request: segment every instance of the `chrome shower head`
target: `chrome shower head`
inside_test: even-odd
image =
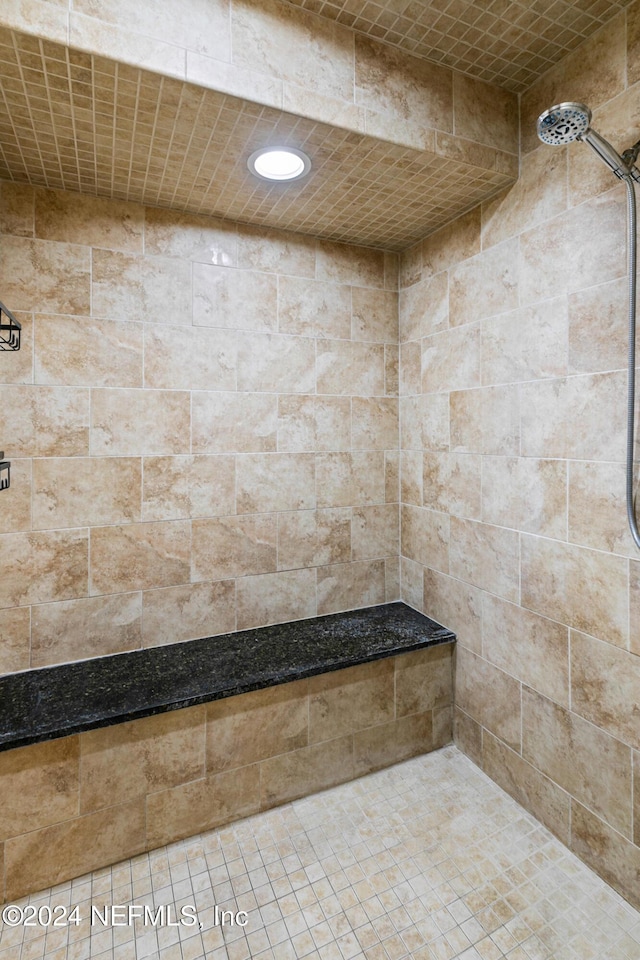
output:
[[[551,145],[562,145],[582,137],[589,129],[592,114],[589,108],[582,103],[564,102],[553,107],[541,114],[537,122],[537,132],[540,139],[544,142]]]
[[[590,127],[592,113],[586,105],[575,102],[564,102],[550,108],[539,116],[537,123],[538,137],[545,143],[553,145],[565,145],[577,139],[587,143],[609,167],[618,178],[623,179],[631,177],[635,180],[640,180],[640,172],[634,165],[636,156],[627,151],[624,158],[619,155],[610,143]]]

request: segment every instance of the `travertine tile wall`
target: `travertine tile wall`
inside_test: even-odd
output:
[[[447,644],[207,704],[0,753],[0,903],[31,893],[125,858],[263,810],[440,747],[450,741],[452,721],[452,645]]]
[[[384,602],[398,597],[397,258],[382,252],[219,223],[212,220],[4,182],[0,187],[2,299],[24,324],[21,352],[0,354],[2,446],[12,463],[12,488],[4,492],[0,520],[2,636],[0,674]]]
[[[400,308],[401,369],[402,597],[457,631],[456,740],[482,767],[637,906],[640,901],[640,790],[636,779],[640,757],[640,558],[627,530],[624,496],[627,331],[624,188],[583,144],[554,149],[538,143],[534,122],[540,111],[562,100],[584,100],[594,111],[594,126],[621,150],[638,139],[640,4],[635,4],[534,86],[522,98],[522,174],[516,186],[409,250],[402,258]]]

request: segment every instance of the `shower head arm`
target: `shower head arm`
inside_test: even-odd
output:
[[[625,161],[617,152],[610,143],[594,130],[590,128],[584,133],[577,138],[588,144],[610,168],[618,178],[624,179],[630,176],[635,180],[640,181],[640,172],[634,165],[628,165]]]

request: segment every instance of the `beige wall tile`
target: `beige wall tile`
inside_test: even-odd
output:
[[[316,361],[314,340],[307,338],[252,333],[248,335],[239,334],[237,341],[238,350],[237,359],[237,387],[239,391],[251,392],[255,391],[309,394],[315,392],[316,380]]]
[[[486,320],[482,326],[481,340],[482,358],[481,362],[482,380],[483,384],[495,384],[564,376],[567,372],[567,354],[566,347],[568,323],[566,298],[562,297]]]
[[[0,233],[17,236],[31,237],[35,236],[35,190],[32,186],[3,180],[0,186]]]
[[[448,453],[433,451],[424,453],[422,486],[423,492],[423,505],[430,508],[473,519],[481,519],[481,457],[464,453]]]
[[[456,633],[458,641],[476,653],[481,654],[482,632],[482,594],[480,590],[464,582],[445,575],[431,569],[425,569],[423,575],[424,605],[422,609],[431,617]]]
[[[561,461],[527,458],[485,457],[482,464],[482,517],[484,521],[550,537],[565,538],[567,529],[567,464]]]
[[[495,85],[483,82],[459,73],[453,73],[454,122],[454,131],[458,136],[514,154],[519,152],[519,119],[518,100],[514,94]]]
[[[143,208],[131,203],[82,195],[58,190],[46,190],[38,189],[35,193],[35,235],[40,239],[141,253],[143,238]]]
[[[32,533],[4,534],[0,539],[6,570],[0,586],[0,607],[10,607],[86,596],[88,592],[88,536],[86,530],[70,530]]]
[[[145,818],[143,800],[135,801],[36,830],[5,842],[6,896],[14,900],[32,891],[56,885],[122,859],[139,855],[145,848]]]
[[[34,331],[35,337],[35,383],[99,387],[141,387],[143,380],[143,328],[139,324],[40,314],[35,317]]]
[[[319,90],[328,95],[351,101],[353,96],[353,34],[334,22],[316,18],[306,13],[271,0],[265,0],[258,7],[243,0],[234,0],[232,25],[233,63],[278,76],[295,84]]]
[[[257,761],[296,750],[308,744],[309,708],[307,693],[308,680],[300,680],[209,703],[206,707],[206,763],[207,775],[249,765]]]
[[[401,554],[417,562],[445,573],[449,572],[450,519],[447,514],[438,511],[402,504],[401,509]]]
[[[576,631],[571,631],[571,710],[635,749],[640,748],[640,742],[634,710],[629,705],[637,703],[640,687],[640,662],[636,655]]]
[[[175,210],[148,207],[144,209],[144,253],[152,256],[173,257],[220,266],[237,266],[237,228],[235,224],[219,221],[212,218],[183,213]]]
[[[189,582],[189,559],[191,543],[190,522],[177,520],[165,522],[137,523],[92,528],[90,532],[91,546],[91,593],[96,594],[174,585]]]
[[[324,281],[317,281],[295,276],[278,276],[278,328],[280,332],[329,339],[349,339],[351,331],[351,289],[348,285]]]
[[[142,602],[140,593],[125,593],[107,597],[97,597],[63,601],[36,605],[32,609],[31,666],[37,668],[95,657],[105,656],[139,648],[142,644]]]
[[[59,740],[32,745],[7,751],[0,754],[0,795],[3,813],[0,835],[2,839],[13,837],[77,816],[79,809],[79,745],[77,737],[67,737]]]
[[[140,321],[176,325],[190,325],[192,320],[191,301],[191,269],[188,263],[172,258],[149,257],[109,250],[93,249],[92,254],[92,315],[114,320]]]
[[[152,647],[231,632],[235,631],[235,583],[232,579],[213,582],[203,582],[143,591],[142,643],[143,647]]]
[[[147,325],[145,329],[144,350],[144,368],[145,386],[149,388],[180,390],[211,390],[234,391],[237,385],[237,365],[238,337],[233,331],[203,328],[184,328],[177,337],[175,330],[170,327]]]
[[[275,275],[245,270],[235,270],[215,265],[195,263],[193,267],[193,323],[200,326],[221,327],[268,332],[277,330],[277,284]]]
[[[275,451],[276,445],[278,398],[274,395],[265,394],[223,393],[193,391],[192,396],[192,449],[194,453],[207,453],[212,454]]]
[[[581,804],[572,799],[571,808],[571,836],[570,847],[574,853],[594,869],[603,879],[617,890],[637,909],[640,902],[640,889],[638,878],[640,867],[640,852],[638,847],[622,836]]]
[[[33,463],[33,529],[51,529],[95,525],[139,520],[142,488],[142,464],[139,458],[75,458],[36,459]]]
[[[403,449],[428,450],[447,450],[450,442],[450,396],[446,393],[419,396],[402,401],[400,405],[401,421],[401,445]]]
[[[417,340],[401,343],[399,354],[400,360],[400,395],[403,396],[420,394],[422,381],[422,342]]]
[[[521,690],[520,683],[482,658],[460,646],[456,649],[455,700],[457,706],[480,724],[513,749],[519,752],[521,743]]]
[[[235,458],[231,456],[197,456],[144,458],[142,505],[142,520],[163,520],[196,517],[221,516],[235,513]]]
[[[403,451],[401,455],[401,461],[400,465],[401,473],[400,499],[402,503],[422,506],[423,500],[422,482],[423,478],[423,454],[417,451]]]
[[[313,454],[301,453],[284,454],[274,453],[272,454],[249,454],[236,457],[236,492],[238,513],[261,513],[312,508],[316,507],[315,496],[315,458]]]
[[[630,638],[629,649],[637,655],[640,655],[640,564],[636,561],[630,561],[629,566],[629,589],[630,593],[629,600]]]
[[[280,395],[278,399],[278,424],[277,445],[279,451],[345,451],[351,449],[351,399],[346,397],[326,397],[287,395]]]
[[[10,236],[4,238],[0,255],[0,269],[4,278],[3,291],[4,302],[10,303],[12,311],[27,310],[64,314],[89,315],[91,299],[91,268],[89,248],[75,244],[61,243]]]
[[[448,643],[401,655],[395,658],[395,696],[397,717],[422,713],[449,705],[453,699],[453,646]]]
[[[319,453],[316,457],[316,483],[318,507],[357,506],[385,502],[385,461],[383,452],[357,452],[351,453]]]
[[[356,776],[362,776],[371,772],[433,750],[433,723],[432,710],[425,713],[416,714],[398,719],[357,732],[353,736],[354,770]]]
[[[192,567],[191,578],[195,581],[220,579],[276,571],[277,525],[275,516],[253,516],[194,520],[192,526],[192,544],[191,549]]]
[[[69,16],[69,43],[76,49],[94,53],[100,56],[141,67],[166,75],[181,78],[185,77],[185,51],[177,46],[121,28],[97,19],[70,11]]]
[[[275,77],[269,77],[263,73],[251,70],[244,66],[238,67],[232,64],[186,50],[186,78],[195,84],[265,105],[280,109],[283,105],[283,81]]]
[[[385,394],[384,377],[384,349],[383,345],[334,340],[332,341],[319,341],[317,345],[317,389],[319,393],[327,394],[348,395],[356,394],[364,396]]]
[[[348,507],[317,510],[300,510],[293,512],[278,513],[278,569],[314,566],[326,564],[348,562],[351,558],[351,511]]]
[[[454,710],[454,741],[460,750],[472,759],[478,766],[482,766],[483,761],[482,754],[482,745],[483,737],[486,733],[480,725],[456,706]]]
[[[334,740],[315,744],[268,759],[260,763],[261,808],[265,809],[352,779],[354,775],[353,754],[353,745],[351,735]]]
[[[385,560],[367,560],[319,567],[317,571],[317,615],[321,615],[385,603]]]
[[[450,574],[516,603],[519,598],[519,565],[520,561],[519,540],[517,532],[493,525],[452,517],[450,532]]]
[[[205,707],[199,706],[161,714],[84,733],[80,737],[81,763],[81,780],[80,784],[81,812],[85,813],[122,803],[183,783],[200,778],[204,775],[205,751]]]
[[[385,377],[385,393],[387,396],[398,397],[399,393],[399,381],[400,377],[399,362],[399,346],[391,344],[385,344],[384,349]]]
[[[568,502],[569,516],[569,539],[579,544],[612,553],[635,556],[638,552],[627,525],[625,494],[625,468],[623,464],[579,462],[569,462]]]
[[[315,571],[311,569],[302,569],[244,577],[237,581],[237,629],[242,630],[274,623],[286,622],[315,616],[317,612],[316,606]]]
[[[444,271],[433,276],[429,275],[424,279],[401,291],[399,299],[400,321],[400,338],[402,342],[434,334],[449,327],[449,273]]]
[[[401,596],[402,600],[421,612],[424,608],[423,599],[423,573],[424,569],[421,564],[404,557],[400,557],[400,576]]]
[[[422,392],[455,391],[480,385],[480,324],[460,328],[453,328],[422,339]]]
[[[163,845],[256,813],[260,805],[258,764],[187,783],[149,795],[146,800],[147,820],[147,847],[153,849]]]
[[[449,323],[454,326],[470,323],[480,319],[511,310],[518,306],[518,241],[505,241],[461,263],[450,271],[449,310]]]
[[[352,559],[357,560],[364,560],[384,557],[397,556],[399,543],[399,513],[397,503],[376,505],[354,508],[352,515]]]
[[[626,277],[570,294],[568,300],[569,340],[568,373],[589,373],[607,370],[625,369],[627,359],[627,296],[628,292]]]
[[[138,456],[145,455],[178,454],[184,450],[185,437],[189,435],[190,419],[190,394],[185,391],[136,390],[132,389],[97,389],[92,391],[91,422],[91,452],[93,456]]]
[[[31,619],[29,606],[3,610],[0,650],[0,675],[28,669],[30,665],[30,643]]]
[[[59,456],[83,456],[89,454],[89,423],[90,395],[88,389],[59,387],[37,387],[30,385],[10,385],[3,388],[3,447],[10,457]]]
[[[22,327],[21,336],[21,346],[20,351],[0,351],[0,383],[28,384],[34,382],[34,323],[32,314],[19,311],[12,311]],[[0,193],[0,203],[2,202]]]
[[[424,126],[449,132],[453,132],[453,75],[448,69],[408,55],[390,46],[382,45],[364,36],[355,35],[355,67],[356,102],[377,112],[384,112],[406,119],[411,119]]]
[[[569,632],[566,626],[485,593],[482,598],[482,653],[484,657],[502,670],[565,707],[569,705]]]
[[[349,245],[318,239],[316,249],[316,279],[342,284],[350,284],[362,287],[385,288],[385,255],[383,251],[354,245]]]
[[[32,460],[14,460],[12,456],[10,463],[11,494],[6,495],[11,497],[11,509],[0,515],[0,533],[29,532],[32,528]],[[11,456],[10,451],[6,451],[6,457]]]
[[[606,638],[608,642],[625,648],[628,638],[628,574],[627,563],[624,559],[584,548],[531,536],[522,535],[522,604],[531,610],[593,635]]]
[[[124,28],[129,32],[165,41],[225,60],[230,60],[230,39],[229,6],[227,2],[206,3],[201,0],[190,0],[188,17],[170,0],[161,0],[160,4],[149,0],[143,0],[133,8],[124,0],[79,0],[74,5],[74,9],[81,13]]]
[[[352,450],[394,450],[398,448],[399,439],[398,434],[398,402],[395,398],[359,397],[353,397],[351,409],[352,417]]]
[[[398,290],[402,291],[421,280],[423,269],[423,255],[422,244],[419,242],[409,247],[399,255]]]
[[[473,256],[481,251],[481,210],[478,206],[432,234],[422,241],[421,248],[422,273],[426,276],[431,276],[456,265],[461,261]]]
[[[398,556],[385,558],[384,562],[385,572],[385,602],[388,603],[401,600],[400,583],[400,562]]]
[[[570,837],[570,796],[562,789],[516,753],[488,732],[484,730],[481,764],[485,772],[519,803],[525,807],[563,842],[568,845]]]
[[[309,678],[309,739],[311,743],[332,740],[393,719],[395,715],[394,698],[394,664],[391,658]]]
[[[523,758],[627,837],[631,838],[632,822],[632,750],[584,720],[525,687],[522,702]],[[594,756],[600,758],[598,777],[593,776]]]
[[[351,334],[354,340],[385,342],[396,344],[398,340],[398,293],[392,289],[383,291],[355,286],[352,290],[352,321]]]
[[[311,279],[315,276],[316,246],[315,238],[303,235],[248,225],[243,225],[238,227],[238,266],[242,269],[258,270],[283,275],[301,277]],[[264,75],[259,81],[264,83]]]

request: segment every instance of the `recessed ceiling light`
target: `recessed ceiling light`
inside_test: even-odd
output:
[[[294,148],[277,146],[262,148],[252,153],[248,160],[248,168],[253,174],[262,179],[272,181],[290,181],[302,178],[310,171],[311,165],[310,158],[303,152]]]

